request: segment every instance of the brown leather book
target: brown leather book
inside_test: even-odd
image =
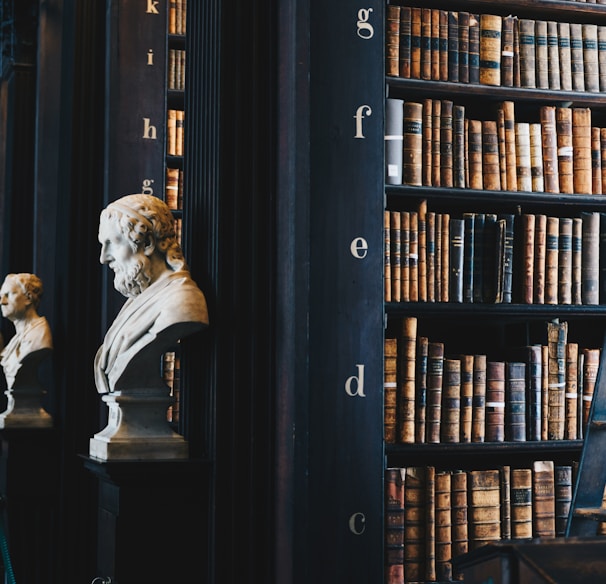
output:
[[[486,393],[487,356],[483,354],[475,354],[473,365],[473,387],[472,430],[472,442],[485,442],[485,436]]]
[[[536,218],[534,214],[530,213],[524,213],[521,218],[522,234],[523,269],[522,276],[522,301],[527,304],[532,304],[534,299],[534,283],[535,235],[535,228]]]
[[[469,518],[469,544],[470,550],[474,550],[488,543],[501,540],[500,488],[500,474],[498,469],[487,469],[469,471],[469,482],[468,486],[469,506],[468,510]]]
[[[481,43],[480,36],[480,14],[470,13],[469,18],[469,38],[468,57],[469,79],[469,84],[480,84],[480,47]]]
[[[565,418],[565,393],[566,371],[566,349],[568,330],[568,322],[551,321],[547,323],[548,355],[549,362],[548,369],[548,440],[564,440]]]
[[[545,188],[545,181],[543,163],[543,155],[542,132],[541,123],[529,123],[530,143],[531,184],[532,184],[532,192],[544,192]]]
[[[530,88],[536,88],[536,56],[535,33],[535,20],[526,18],[518,18],[519,44],[520,74],[520,79],[521,87]]]
[[[442,100],[441,110],[440,141],[440,167],[441,185],[445,187],[453,187],[454,183],[453,170],[454,165],[453,156],[453,102],[450,100]]]
[[[515,122],[516,163],[517,171],[517,190],[521,191],[532,192],[531,160],[530,155],[530,124],[527,122]]]
[[[467,481],[467,472],[463,470],[453,470],[451,478],[451,496],[452,518],[452,557],[454,558],[468,552],[469,548],[468,525]]]
[[[542,89],[549,89],[548,60],[547,31],[547,22],[543,20],[535,20],[535,56],[536,78],[536,87]]]
[[[511,87],[514,85],[513,78],[514,43],[514,27],[515,17],[511,15],[502,17],[501,48],[501,85],[505,87]]]
[[[401,302],[401,215],[399,211],[390,211],[390,252],[391,280],[391,302]]]
[[[582,220],[582,265],[581,274],[582,280],[581,284],[582,304],[599,305],[599,292],[600,282],[599,278],[600,266],[600,216],[599,212],[583,211],[579,214]]]
[[[418,336],[417,340],[416,357],[416,366],[415,381],[416,385],[415,404],[415,443],[423,443],[426,441],[426,414],[427,392],[428,354],[428,348],[429,342],[428,337],[422,336]]]
[[[427,302],[436,302],[436,288],[435,284],[436,272],[436,260],[435,262],[436,243],[435,239],[436,235],[436,213],[432,211],[428,211],[426,215],[426,253],[427,275]]]
[[[601,151],[601,137],[600,139],[601,127],[591,127],[591,155],[592,177],[592,194],[603,194],[602,172]]]
[[[466,184],[466,177],[465,168],[466,164],[465,149],[465,106],[461,105],[454,105],[453,110],[453,133],[454,137],[453,150],[453,186],[459,188],[465,188]]]
[[[384,438],[386,443],[391,444],[396,443],[397,386],[397,338],[385,338],[384,343]]]
[[[400,6],[396,5],[387,5],[386,10],[385,52],[385,57],[386,75],[395,77],[399,76],[399,62],[400,40]]]
[[[496,120],[484,120],[482,123],[482,155],[483,188],[486,190],[501,190],[499,156],[497,125]]]
[[[554,471],[555,493],[555,525],[556,537],[560,536],[565,536],[567,522],[572,500],[572,465],[554,465]]]
[[[418,211],[409,211],[409,260],[408,264],[409,282],[409,302],[418,302],[419,298],[418,289]]]
[[[440,443],[440,438],[441,409],[442,397],[442,391],[444,364],[444,344],[441,342],[430,342],[428,348],[427,394],[426,419],[426,443]]]
[[[487,361],[486,368],[486,402],[485,425],[485,438],[486,442],[503,442],[505,438],[505,388],[506,384],[505,367],[505,361]]]
[[[558,256],[558,304],[572,304],[572,231],[573,221],[571,217],[561,217],[559,221],[559,232],[558,245],[559,249]]]
[[[391,244],[390,239],[391,235],[390,222],[390,211],[386,210],[384,212],[384,292],[384,296],[385,302],[391,302],[391,293],[392,289],[391,282]]]
[[[459,69],[458,81],[462,83],[469,83],[469,31],[470,13],[465,11],[458,11],[459,47],[459,51],[458,55]]]
[[[541,345],[536,344],[526,346],[527,359],[526,376],[527,398],[527,439],[533,441],[541,440],[541,418],[542,396],[542,352]]]
[[[440,9],[432,9],[431,12],[431,80],[440,81]]]
[[[399,44],[399,76],[403,78],[411,78],[411,7],[407,6],[402,6],[400,9],[400,21]]]
[[[558,30],[558,23],[555,21],[547,21],[547,40],[548,62],[548,78],[549,88],[553,90],[560,90],[561,86],[560,77],[559,47]]]
[[[498,141],[499,163],[501,187],[502,190],[508,190],[507,173],[506,135],[505,134],[505,115],[503,110],[500,106],[497,110],[497,135]]]
[[[433,186],[432,179],[432,151],[433,129],[433,99],[428,98],[423,100],[422,123],[422,182],[423,186]]]
[[[458,11],[448,11],[448,81],[453,82],[459,82],[459,38],[458,27],[459,15]]]
[[[464,354],[460,355],[461,369],[460,400],[460,436],[459,441],[463,443],[470,443],[472,439],[473,401],[473,391],[474,385],[473,381],[474,369],[474,354]]]
[[[403,107],[403,170],[402,175],[404,184],[422,186],[422,151],[423,147],[422,124],[422,115],[423,107],[422,103],[405,101]]]
[[[505,367],[505,437],[507,441],[514,442],[519,442],[526,441],[526,362],[508,361]]]
[[[448,581],[452,580],[452,528],[451,471],[438,471],[435,475],[435,542],[436,576],[437,580],[442,581]]]
[[[177,168],[166,167],[165,201],[170,209],[173,210],[179,209],[179,178],[180,170]]]
[[[443,217],[442,213],[436,213],[435,225],[435,290],[436,302],[443,302],[442,283],[442,227]]]
[[[549,348],[548,344],[541,345],[542,378],[541,399],[541,440],[548,440],[549,412]]]
[[[583,257],[582,242],[582,219],[579,217],[573,217],[572,244],[572,304],[578,305],[582,304],[582,261]]]
[[[545,300],[545,277],[546,255],[546,240],[547,218],[546,214],[535,214],[534,238],[533,295],[533,303],[538,304],[544,304]]]
[[[583,56],[584,72],[584,81],[585,91],[594,92],[596,93],[600,91],[599,66],[598,53],[598,28],[597,24],[583,23],[582,28]]]
[[[426,227],[427,205],[427,199],[422,199],[418,205],[418,291],[418,300],[422,302],[427,302],[427,231]]]
[[[592,194],[591,144],[591,112],[590,108],[580,107],[572,107],[572,132],[573,154],[573,176],[574,192],[577,194]]]
[[[573,153],[572,130],[572,109],[568,107],[556,107],[556,114],[557,157],[559,183],[559,192],[570,194],[574,193],[573,168]]]
[[[480,14],[480,56],[479,79],[481,84],[497,86],[501,86],[501,55],[502,49],[501,45],[502,25],[502,19],[501,15],[484,14]]]
[[[602,127],[600,130],[600,160],[602,176],[602,186],[603,190],[606,189],[606,128]],[[605,47],[606,45],[606,39],[605,41]],[[606,69],[606,63],[605,66]]]
[[[397,425],[397,439],[399,443],[415,443],[415,403],[416,385],[415,381],[416,361],[417,317],[404,317],[401,324],[401,330],[398,339],[398,350]]]
[[[401,250],[401,267],[400,271],[401,277],[400,287],[401,291],[401,301],[406,302],[410,301],[410,212],[406,211],[400,212]]]
[[[449,292],[450,284],[450,264],[449,253],[450,231],[450,214],[446,213],[442,213],[442,220],[441,239],[442,243],[441,264],[441,278],[442,298],[442,302],[449,302],[450,300]]]
[[[441,123],[441,113],[442,103],[440,99],[434,99],[432,105],[432,142],[431,147],[432,181],[432,186],[438,187],[441,186],[441,150],[440,145]]]
[[[483,170],[482,166],[483,160],[482,131],[482,121],[478,120],[469,119],[468,124],[468,143],[469,185],[471,189],[483,190]]]
[[[606,91],[606,25],[598,25],[598,57],[599,79],[599,91]]]
[[[565,424],[564,439],[569,440],[576,440],[578,437],[577,427],[578,429],[578,360],[579,348],[578,343],[568,342],[566,345],[566,372],[565,401]]]
[[[444,10],[439,10],[439,81],[448,81],[449,68],[448,64],[449,58],[449,34],[448,15],[448,11]]]
[[[414,79],[420,79],[421,77],[421,8],[417,7],[411,7],[411,38],[410,61],[410,77]]]
[[[554,462],[550,460],[548,461],[533,461],[533,537],[540,538],[546,538],[555,537],[555,495],[554,472]]]
[[[532,538],[532,470],[528,468],[513,468],[511,471],[511,537],[516,540]]]
[[[547,217],[546,240],[545,267],[545,304],[558,304],[558,268],[559,246],[559,217],[549,216]]]
[[[560,81],[561,89],[565,91],[572,91],[572,64],[570,38],[570,24],[567,22],[558,22],[558,44],[559,54],[560,76]]]
[[[504,465],[500,467],[500,479],[501,481],[500,490],[501,524],[501,538],[507,540],[511,539],[511,465]]]
[[[426,494],[425,498],[426,504],[425,555],[425,580],[430,581],[436,581],[436,502],[435,498],[436,494],[435,490],[436,486],[435,480],[436,474],[436,470],[434,466],[426,466]]]
[[[432,62],[432,48],[431,44],[432,36],[432,12],[431,8],[421,8],[421,79],[427,80],[431,80],[432,70],[431,72]]]
[[[572,90],[581,92],[585,91],[584,63],[583,56],[583,25],[578,23],[570,23],[570,43],[571,61],[572,83]]]
[[[555,193],[559,192],[558,148],[558,141],[556,125],[556,106],[543,105],[540,109],[540,116],[542,140],[542,150],[544,185],[545,192]]]
[[[515,123],[514,102],[509,100],[501,103],[499,108],[503,110],[505,127],[505,145],[506,159],[507,181],[507,190],[512,191],[517,191],[517,161],[516,144]]]
[[[441,410],[441,424],[440,431],[442,443],[456,443],[460,441],[460,418],[461,412],[460,408],[461,392],[461,359],[444,358],[443,365],[442,399]]]
[[[425,577],[425,555],[426,515],[426,467],[407,467],[405,479],[405,504],[404,569],[407,581],[423,581]]]
[[[384,517],[385,527],[385,578],[386,584],[404,584],[404,547],[405,503],[405,468],[386,468],[385,473],[385,513]]]
[[[585,432],[589,418],[589,415],[598,373],[601,350],[596,348],[583,348],[584,363],[583,366],[583,388],[582,427]]]

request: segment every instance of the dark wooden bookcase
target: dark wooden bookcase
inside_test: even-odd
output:
[[[397,336],[402,317],[417,316],[420,334],[445,342],[445,352],[450,354],[483,353],[493,360],[515,360],[514,348],[533,343],[546,343],[547,322],[558,319],[569,323],[568,341],[579,343],[579,347],[602,347],[606,313],[602,297],[599,305],[551,305],[523,304],[514,288],[513,303],[385,302],[386,336]],[[605,195],[571,195],[547,193],[474,190],[470,189],[386,184],[385,189],[386,209],[416,211],[420,201],[427,200],[428,209],[461,217],[463,212],[519,213],[540,213],[562,217],[576,216],[583,211],[605,211]],[[581,439],[491,443],[451,444],[390,444],[385,447],[385,468],[433,465],[438,470],[497,468],[501,465],[528,466],[535,460],[552,460],[557,464],[568,464],[579,460],[582,444]],[[591,107],[593,125],[603,125],[603,96],[599,93],[576,92],[508,87],[402,78],[388,76],[385,83],[387,96],[420,103],[424,98],[447,99],[466,105],[466,117],[481,118],[483,110],[501,101],[512,100],[516,105],[516,122],[531,114],[526,113],[544,104]],[[482,0],[476,1],[438,2],[389,2],[398,5],[500,15],[514,14],[521,18],[606,24],[606,11],[603,6],[565,1],[509,1],[498,4]],[[514,287],[517,275],[520,265],[514,263]]]

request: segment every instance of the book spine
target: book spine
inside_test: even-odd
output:
[[[468,54],[469,82],[471,84],[476,84],[481,83],[481,37],[481,28],[480,21],[481,15],[470,13],[469,20],[469,41]]]
[[[554,466],[553,461],[533,461],[533,536],[538,538],[543,537],[555,537],[555,496],[554,473]]]
[[[443,362],[443,380],[441,414],[441,442],[446,443],[458,443],[460,439],[461,387],[461,363],[460,359],[445,358]]]
[[[459,40],[459,82],[464,83],[469,83],[469,32],[470,12],[459,11],[458,16]]]
[[[453,82],[459,82],[459,38],[458,27],[459,13],[456,11],[448,11],[448,81]]]
[[[531,345],[527,347],[527,373],[526,384],[527,416],[527,436],[529,441],[537,441],[541,440],[541,412],[542,400],[541,396],[542,392],[542,351],[540,345]]]
[[[394,444],[396,441],[397,384],[397,338],[385,338],[384,343],[384,439],[387,444]]]
[[[482,122],[482,152],[483,188],[486,190],[501,190],[500,178],[499,151],[498,143],[497,122],[494,120],[486,120]]]
[[[454,558],[468,552],[469,548],[468,514],[467,479],[467,472],[462,470],[456,470],[452,472],[451,481],[452,532],[452,557]],[[461,579],[459,574],[453,574],[454,578]]]
[[[401,302],[401,213],[393,210],[390,214],[390,250],[391,282],[391,302]]]
[[[573,222],[571,217],[561,217],[559,221],[559,238],[558,245],[559,249],[558,256],[558,304],[572,304],[572,228]]]
[[[440,9],[431,9],[431,79],[435,81],[440,81]]]
[[[414,423],[415,419],[415,400],[416,386],[415,382],[417,322],[416,317],[405,317],[402,322],[401,334],[398,340],[398,405],[397,415],[398,443],[414,443],[415,435]]]
[[[445,187],[453,187],[454,183],[453,170],[454,163],[453,158],[453,102],[450,100],[442,100],[440,124],[440,165],[441,185]]]
[[[450,256],[449,260],[450,268],[450,292],[449,301],[459,303],[463,302],[463,282],[464,260],[464,235],[465,225],[463,219],[456,219],[454,218],[450,220]]]
[[[410,212],[406,211],[402,211],[400,214],[400,228],[401,256],[400,261],[401,265],[400,270],[400,286],[401,302],[408,302],[410,299]]]
[[[548,422],[548,440],[564,440],[565,420],[565,393],[566,371],[566,350],[568,326],[566,322],[548,322],[547,331],[549,357]]]
[[[573,151],[572,128],[572,109],[567,107],[556,107],[556,114],[557,159],[559,182],[559,192],[571,194],[574,192],[573,169]]]
[[[435,239],[436,233],[436,213],[428,210],[426,217],[426,248],[427,280],[427,302],[436,302],[435,285],[435,257],[436,243]]]
[[[521,87],[530,88],[536,88],[536,60],[535,37],[535,21],[531,19],[521,18],[518,19],[519,41],[520,75],[520,79]]]
[[[584,83],[585,91],[594,92],[600,92],[598,49],[598,26],[595,24],[583,23],[582,28],[583,56],[584,70]]]
[[[523,260],[522,299],[525,304],[533,304],[534,294],[534,274],[535,242],[535,215],[531,213],[526,213],[521,216],[522,222],[522,242]]]
[[[553,90],[561,90],[560,73],[559,50],[558,27],[557,21],[547,21],[547,40],[548,62],[548,80],[549,88]]]
[[[545,304],[557,304],[558,300],[558,268],[559,246],[559,217],[547,216],[546,239],[545,266]]]
[[[502,282],[502,303],[511,303],[513,294],[513,276],[514,254],[515,228],[515,215],[508,213],[501,213],[498,218],[504,221],[505,226],[503,250]]]
[[[500,482],[500,474],[498,469],[469,471],[469,545],[471,551],[491,542],[498,541],[501,537]]]
[[[575,440],[579,437],[577,432],[578,424],[578,354],[579,348],[578,343],[570,342],[566,344],[566,367],[565,376],[566,380],[565,391],[565,425],[564,438],[568,440]]]
[[[425,467],[407,467],[405,479],[405,499],[404,558],[404,570],[407,581],[422,581],[425,576],[426,495]]]
[[[541,440],[548,440],[549,436],[549,354],[549,344],[545,344],[541,345],[542,359],[542,377],[541,400]]]
[[[501,538],[507,540],[511,539],[511,465],[504,465],[500,467],[500,477],[501,481],[500,490],[501,526]]]
[[[547,218],[546,214],[535,214],[534,247],[534,261],[533,284],[533,300],[535,304],[545,304],[545,280],[546,258],[546,240]]]
[[[435,479],[435,547],[436,569],[436,576],[439,581],[448,581],[452,580],[452,501],[451,493],[452,489],[451,472],[447,471],[436,472]]]
[[[440,443],[440,438],[441,407],[442,397],[442,391],[444,364],[444,344],[440,342],[430,342],[428,348],[427,398],[426,423],[426,443]]]
[[[596,383],[599,366],[601,349],[589,348],[583,348],[584,361],[583,368],[583,393],[582,424],[584,434],[588,423],[590,410]]]
[[[505,142],[506,160],[507,182],[507,190],[512,191],[517,191],[517,159],[516,138],[515,125],[514,102],[509,100],[501,103],[501,109],[503,110],[505,127]]]
[[[543,156],[542,131],[540,123],[530,123],[529,127],[530,135],[530,154],[532,190],[534,192],[544,192],[545,188],[545,181],[543,163]]]
[[[473,364],[473,391],[472,424],[472,442],[484,442],[486,436],[485,432],[486,414],[486,395],[487,373],[487,356],[482,354],[475,354]]]
[[[409,301],[413,302],[417,302],[419,298],[418,291],[418,211],[409,211],[409,249],[408,272],[408,277],[409,285],[408,287]]]
[[[426,420],[427,398],[428,353],[429,339],[425,336],[419,336],[417,339],[415,380],[416,385],[415,402],[415,443],[423,443],[426,441]]]
[[[429,8],[422,8],[421,13],[421,79],[427,80],[431,80],[432,48],[431,44],[432,36],[432,10]]]
[[[521,191],[532,192],[532,187],[531,165],[530,150],[530,124],[527,122],[515,122],[515,132],[517,180],[517,190]]]
[[[498,144],[499,164],[501,188],[503,190],[508,190],[507,175],[507,155],[506,146],[505,123],[505,115],[503,110],[500,106],[497,110],[497,130]]]
[[[591,142],[591,111],[589,108],[575,107],[572,110],[572,131],[573,153],[573,178],[574,192],[578,194],[592,194]]]
[[[505,436],[508,441],[517,442],[526,441],[526,362],[506,362],[506,381],[505,385],[506,395],[505,418]]]
[[[432,179],[432,150],[433,128],[433,100],[429,98],[423,99],[422,122],[422,182],[423,186],[433,186]]]
[[[454,135],[453,156],[453,179],[454,187],[461,188],[465,188],[466,184],[465,175],[465,167],[466,163],[465,156],[465,106],[461,105],[454,105],[453,110],[453,131]]]
[[[501,71],[502,17],[497,15],[481,14],[479,25],[480,39],[479,80],[481,84],[497,86],[501,86]]]
[[[421,38],[422,34],[421,18],[421,8],[415,7],[411,7],[411,39],[410,62],[410,78],[417,79],[421,79],[421,46],[422,42]]]
[[[442,102],[438,99],[434,99],[432,105],[432,120],[431,129],[432,133],[431,156],[431,164],[432,168],[431,181],[432,186],[441,186],[441,167],[440,154],[441,150],[440,145],[441,121],[441,114]]]
[[[448,81],[449,67],[449,34],[448,15],[448,11],[444,10],[439,10],[439,79],[442,81]]]
[[[400,39],[400,6],[394,5],[388,5],[386,8],[386,21],[385,44],[385,57],[386,75],[395,77],[399,76],[399,61]]]
[[[572,244],[572,303],[576,305],[582,304],[582,259],[583,255],[582,246],[582,219],[579,217],[573,217]]]
[[[528,468],[515,468],[511,470],[511,517],[512,539],[530,539],[532,536],[532,471]]]
[[[441,280],[442,302],[449,302],[450,276],[450,215],[447,213],[441,213],[441,219],[442,227],[441,232],[442,236],[441,271]]]
[[[601,146],[601,128],[597,127],[591,127],[591,156],[592,178],[592,194],[603,194],[602,177]]]
[[[599,91],[601,92],[606,91],[606,25],[598,25],[598,59],[599,81]]]
[[[544,105],[540,109],[540,119],[542,139],[542,154],[544,182],[544,191],[552,193],[559,193],[558,148],[558,141],[556,123],[556,107]]]
[[[385,578],[386,584],[404,584],[404,536],[405,514],[405,471],[401,468],[386,468],[385,473],[385,541],[386,574]]]
[[[422,103],[414,102],[404,102],[403,107],[403,168],[402,175],[404,184],[422,186],[422,117],[423,107]]]
[[[390,213],[387,209],[384,213],[384,227],[383,231],[384,235],[384,296],[385,302],[391,302],[391,292],[392,288],[391,283],[391,248],[390,235],[391,231],[390,226]]]
[[[418,301],[427,302],[427,232],[426,228],[427,218],[427,200],[424,199],[419,202],[417,214],[418,216],[418,288]]]
[[[572,465],[555,465],[554,470],[555,494],[555,530],[556,536],[565,536],[567,523],[572,500]]]
[[[464,229],[463,254],[463,302],[473,302],[474,298],[474,291],[475,259],[474,255],[475,247],[475,213],[463,213]]]
[[[600,213],[584,211],[579,214],[582,220],[582,244],[581,291],[583,304],[594,305],[599,304],[599,290],[600,284],[599,280],[600,256]]]
[[[549,67],[548,60],[547,31],[547,22],[543,20],[535,20],[535,50],[536,86],[540,89],[549,89],[549,78],[548,71]]]
[[[572,90],[581,92],[585,91],[584,67],[583,54],[583,25],[578,23],[570,23],[570,43],[571,61],[572,83]]]
[[[514,17],[510,15],[502,17],[501,46],[501,85],[505,87],[510,87],[514,86],[513,79],[514,39]]]
[[[505,362],[501,361],[488,361],[486,367],[486,402],[485,425],[485,438],[487,442],[504,442],[505,436]]]
[[[399,76],[403,78],[411,78],[411,72],[411,7],[407,6],[402,6],[400,9],[400,23],[399,46]]]
[[[558,22],[558,44],[559,52],[560,74],[560,85],[562,90],[567,91],[572,91],[572,63],[570,37],[570,24],[567,22]]]
[[[470,354],[460,355],[461,367],[460,406],[460,442],[465,443],[470,443],[472,439],[473,403],[473,391],[474,385],[473,381],[474,369],[474,356]]]
[[[471,189],[483,190],[483,170],[482,166],[483,158],[482,131],[482,121],[469,119],[468,124],[469,176],[469,185]]]
[[[426,490],[425,497],[426,508],[425,549],[425,579],[428,581],[436,581],[436,519],[435,515],[436,511],[435,490],[436,486],[435,481],[436,471],[434,466],[427,466],[425,470],[425,486]]]

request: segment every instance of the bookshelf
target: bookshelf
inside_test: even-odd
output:
[[[583,409],[591,400],[591,379],[586,376],[587,352],[602,349],[606,297],[600,286],[605,258],[599,243],[603,227],[588,228],[605,211],[600,130],[604,123],[602,74],[606,73],[595,40],[606,32],[606,6],[572,1],[488,3],[482,0],[451,3],[390,2],[385,5],[385,209],[390,212],[384,217],[386,339],[398,339],[394,362],[385,360],[385,413],[392,434],[385,434],[385,469],[412,469],[411,486],[418,478],[424,486],[424,518],[418,525],[386,490],[384,582],[392,584],[415,581],[453,581],[445,553],[453,555],[455,514],[439,519],[437,475],[461,470],[467,472],[467,513],[472,513],[471,473],[499,470],[502,482],[512,469],[531,469],[533,478],[552,465],[557,476],[572,475],[582,447]],[[523,404],[510,400],[509,373],[487,379],[485,397],[475,385],[475,370],[467,371],[472,381],[464,388],[463,356],[484,356],[489,364],[523,362],[530,369],[523,347],[549,344],[548,331],[554,323],[566,324],[566,336],[559,349],[542,353],[548,361],[538,397],[542,420],[530,422],[530,378],[524,377]],[[549,70],[548,49],[563,50],[560,29],[586,32],[571,43],[572,59],[570,86],[559,79],[561,72]],[[471,423],[476,424],[476,408],[483,403],[485,438],[457,427],[456,437],[443,429],[457,407],[460,425],[467,405]],[[551,232],[552,262],[540,259],[536,223],[542,214],[556,227]],[[502,515],[511,505],[497,495],[496,539],[511,537],[511,520]],[[420,338],[442,346],[442,359],[426,359],[427,369],[421,368]],[[496,236],[487,237],[469,217],[486,219],[491,214],[501,223]],[[477,527],[468,515],[467,549],[474,549],[489,529],[470,537]],[[522,407],[523,439],[512,431],[511,421]],[[503,44],[506,19],[513,14],[511,46]],[[545,511],[545,501],[536,496],[542,487],[533,485],[534,511]],[[577,247],[565,226],[577,219]],[[533,517],[532,536],[545,535],[540,520]],[[427,430],[428,421],[442,429],[437,438]],[[582,136],[582,116],[589,116],[587,137]],[[519,147],[527,130],[528,156]],[[500,433],[488,435],[489,425],[499,423]],[[565,363],[568,344],[578,352]],[[561,120],[574,118],[570,135]],[[559,512],[553,498],[547,507],[554,516]],[[530,423],[541,430],[530,440]],[[548,285],[537,271],[544,264]],[[576,248],[576,277],[570,262]],[[569,384],[559,395],[552,388]],[[450,521],[448,534],[438,531]],[[498,37],[496,53],[488,50]],[[573,79],[583,69],[583,82]],[[499,494],[512,493],[512,483]],[[564,431],[564,417],[573,420]],[[532,35],[532,55],[527,50]],[[450,45],[455,30],[457,43]],[[418,430],[425,419],[425,432]]]

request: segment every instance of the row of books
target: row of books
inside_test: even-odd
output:
[[[568,326],[566,322],[548,322],[546,342],[517,348],[511,352],[520,357],[515,360],[493,360],[482,354],[463,354],[446,350],[445,343],[418,334],[417,317],[404,317],[398,337],[386,337],[384,343],[384,438],[386,443],[453,443],[556,440],[583,438],[597,378],[601,349],[578,346],[578,342],[568,342]]]
[[[184,148],[184,125],[185,111],[183,110],[170,108],[167,113],[167,131],[166,154],[170,156],[183,156]]]
[[[168,7],[169,7],[168,16],[168,34],[182,35],[186,35],[187,13],[187,0],[170,0]]]
[[[170,391],[170,395],[174,400],[167,410],[167,421],[173,423],[178,423],[180,415],[180,358],[176,351],[170,351],[163,354],[162,365],[162,377]]]
[[[171,210],[175,210],[182,209],[183,202],[184,174],[182,169],[177,168],[167,167],[166,170],[165,195],[165,202]]]
[[[168,58],[168,68],[167,85],[169,90],[183,91],[185,87],[186,55],[186,51],[181,49],[169,49]]]
[[[404,185],[573,194],[604,194],[606,187],[606,128],[592,126],[591,108],[544,105],[537,107],[535,122],[516,121],[514,101],[503,101],[494,108],[483,108],[484,120],[469,117],[466,106],[444,99],[426,99],[416,102],[387,97],[385,125],[386,184]]]
[[[507,16],[394,5],[388,5],[386,20],[386,75],[396,77],[500,86],[587,92],[606,91],[606,26],[588,23],[574,23],[538,20],[511,15]]]
[[[462,576],[452,572],[452,559],[488,543],[503,539],[512,540],[564,536],[571,503],[576,464],[556,464],[551,460],[536,460],[528,467],[501,466],[497,468],[473,470],[441,470],[433,466],[396,468],[386,468],[385,473],[385,571],[387,584],[402,584],[412,582],[461,580]]]
[[[560,217],[537,213],[497,213],[465,212],[455,215],[428,210],[426,200],[422,200],[414,211],[384,211],[384,289],[386,302],[510,303],[564,305],[597,305],[606,301],[606,215],[595,211],[581,211],[578,217]]]

